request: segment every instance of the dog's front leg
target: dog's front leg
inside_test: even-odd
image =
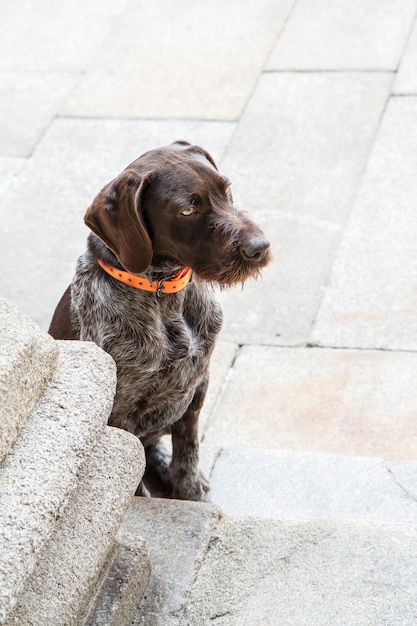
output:
[[[173,449],[170,469],[173,485],[173,497],[187,500],[208,501],[207,494],[209,490],[209,482],[199,470],[198,466],[199,458],[198,419],[204,400],[208,384],[208,377],[197,387],[192,401],[182,418],[172,425],[172,443]]]

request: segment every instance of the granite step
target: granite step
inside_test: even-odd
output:
[[[27,579],[14,609],[6,622],[7,626],[32,626],[81,624],[84,615],[89,614],[84,624],[105,624],[111,626],[127,625],[138,602],[129,590],[129,584],[136,583],[137,593],[146,586],[151,571],[144,542],[139,536],[134,543],[123,537],[114,540],[122,519],[131,502],[131,498],[143,474],[145,461],[143,449],[138,439],[124,431],[107,426],[78,474],[76,486],[67,505],[56,521],[52,534],[39,554],[36,565]],[[103,596],[112,581],[115,592],[112,604],[103,602]],[[132,559],[136,567],[123,571],[123,561]],[[124,582],[128,574],[132,574],[132,579]]]
[[[103,571],[100,585],[91,603],[87,614],[81,626],[130,626],[149,581],[151,569],[146,543],[139,535],[120,530],[116,536],[114,556],[106,565]]]
[[[122,526],[131,533],[146,537],[152,568],[150,582],[132,624],[138,626],[303,626],[367,626],[371,624],[413,626],[417,619],[417,596],[414,591],[417,567],[414,555],[417,548],[417,524],[354,519],[290,519],[270,519],[251,516],[224,516],[218,508],[211,504],[135,498]],[[247,491],[242,487],[240,492],[245,498]]]
[[[56,366],[58,354],[57,346],[51,337],[42,332],[39,328],[10,301],[0,298],[0,419],[1,426],[0,433],[0,462],[4,459],[24,425],[46,385]]]
[[[72,342],[57,342],[59,355],[56,369],[17,438],[0,466],[0,590],[0,624],[4,621],[16,603],[35,567],[43,549],[53,535],[57,525],[78,488],[78,476],[83,465],[103,435],[112,405],[115,386],[115,367],[112,359],[92,343]]]
[[[206,552],[210,537],[221,516],[220,510],[212,504],[204,503],[153,498],[151,499],[135,497],[121,526],[121,532],[145,538],[152,569],[150,580],[142,601],[135,615],[132,626],[176,626],[187,604],[187,596]]]
[[[179,620],[166,623],[184,626],[369,626],[374,624],[380,626],[412,626],[417,623],[417,600],[416,587],[417,565],[415,557],[417,546],[417,525],[346,520],[262,520],[253,518],[239,519],[225,517],[213,528],[203,562],[188,592],[185,607]]]

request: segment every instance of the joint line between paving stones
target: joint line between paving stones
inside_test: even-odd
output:
[[[220,124],[237,125],[238,121],[238,118],[222,119],[213,117],[209,118],[183,117],[161,117],[145,116],[129,117],[97,115],[91,116],[80,115],[60,114],[59,111],[55,117],[64,120],[93,121],[122,122],[176,122],[185,123],[189,122],[198,123],[213,123]]]
[[[393,99],[402,98],[417,98],[417,94],[415,93],[394,93],[396,94],[391,94],[391,98]]]
[[[353,68],[334,69],[330,68],[297,69],[293,68],[283,69],[267,69],[262,73],[269,74],[343,74],[350,74],[354,73],[361,74],[390,74],[395,75],[397,70],[380,68],[379,69]]]
[[[226,153],[229,146],[232,142],[242,116],[245,112],[256,90],[263,75],[270,72],[265,67],[269,60],[274,49],[285,30],[296,5],[297,5],[299,0],[295,0],[289,10],[287,15],[283,21],[282,27],[277,34],[277,36],[270,49],[265,53],[265,60],[262,71],[259,74],[258,78],[254,83],[246,98],[244,105],[238,117],[230,121],[235,123],[235,127],[224,150],[222,157]],[[221,159],[219,159],[219,163],[221,166]]]
[[[367,351],[378,352],[397,353],[416,354],[417,350],[406,349],[402,348],[394,348],[362,346],[338,346],[324,345],[316,344],[312,342],[307,342],[303,347],[309,348],[322,349],[358,351]],[[295,346],[279,346],[284,347],[292,348]]]
[[[209,479],[211,479],[212,474],[217,463],[219,459],[223,453],[224,452],[224,448],[222,447],[217,450],[217,451],[214,458],[210,468],[209,477]]]
[[[413,32],[417,19],[417,6],[416,9],[413,20],[411,22],[409,31],[407,36],[405,39],[404,45],[401,53],[399,56],[399,58],[395,72],[398,73],[400,67],[403,60],[404,55],[409,43],[412,36]]]
[[[369,145],[366,159],[359,177],[357,186],[351,202],[350,208],[344,223],[344,234],[341,234],[338,245],[333,257],[333,262],[328,272],[326,281],[323,285],[321,292],[321,297],[317,306],[308,330],[307,336],[312,336],[318,315],[321,309],[327,288],[331,283],[335,265],[340,251],[340,247],[342,243],[352,217],[352,213],[354,208],[366,174],[374,150],[375,144],[381,128],[386,112],[387,108],[392,96],[392,88],[396,74],[395,72],[391,72],[391,81],[389,90],[377,124],[375,130],[372,140]],[[312,343],[311,347],[315,347]]]
[[[317,344],[313,342],[307,341],[296,345],[292,344],[263,342],[261,343],[249,343],[241,344],[238,351],[235,356],[229,369],[232,369],[236,360],[240,349],[248,347],[250,348],[255,347],[284,349],[299,350],[307,348],[310,349],[336,350],[374,352],[400,353],[409,354],[416,354],[417,350],[401,348],[378,347],[370,346],[338,346]]]
[[[400,482],[396,476],[395,473],[392,468],[387,465],[386,464],[386,468],[387,472],[396,485],[400,488],[402,492],[406,494],[407,497],[417,504],[417,497],[410,493],[409,492]]]

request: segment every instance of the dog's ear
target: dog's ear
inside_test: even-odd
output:
[[[152,244],[142,217],[142,210],[145,194],[149,184],[149,178],[140,176],[132,170],[125,170],[122,174],[102,189],[88,209],[84,217],[85,223],[117,257],[123,267],[130,272],[139,274],[148,268],[152,260]]]
[[[202,155],[218,172],[218,168],[212,156],[204,149],[199,146],[195,145],[191,146],[191,150],[196,153]]]
[[[186,141],[182,140],[178,140],[169,146],[174,147],[180,150],[183,150],[191,154],[202,156],[218,171],[218,168],[212,156],[203,148],[197,145],[193,145]]]

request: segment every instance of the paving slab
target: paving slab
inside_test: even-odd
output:
[[[226,448],[218,455],[210,479],[211,487],[210,498],[227,516],[240,517],[254,517],[266,519],[358,519],[402,523],[417,523],[417,501],[414,487],[410,492],[408,486],[417,481],[417,461],[392,462],[371,458],[252,448]]]
[[[240,286],[219,290],[218,296],[224,311],[222,338],[240,344],[306,345],[310,330],[322,298],[322,288],[327,284],[342,233],[342,227],[334,222],[314,218],[304,215],[286,215],[265,210],[256,212],[256,220],[262,227],[272,246],[273,260],[258,279],[248,281],[242,290]]]
[[[216,507],[210,504],[181,501],[135,498],[122,524],[121,531],[144,537],[146,541],[152,569],[150,582],[141,605],[133,622],[134,626],[173,626],[178,624],[178,619],[184,607],[189,589],[204,556],[212,529],[219,520],[220,512]]]
[[[25,157],[29,156],[56,114],[59,108],[75,83],[76,78],[73,74],[8,72],[2,72],[0,76],[0,157]]]
[[[42,331],[12,303],[0,297],[0,421],[1,425],[0,436],[0,463],[5,457],[25,423],[53,373],[57,363],[58,355],[58,344]]]
[[[67,505],[55,526],[53,534],[41,553],[32,576],[27,581],[12,614],[7,618],[7,626],[29,624],[33,626],[42,626],[49,624],[64,626],[77,623],[88,605],[101,571],[113,547],[115,535],[144,471],[145,459],[143,447],[135,436],[121,430],[106,426],[91,454],[81,468],[77,477],[77,484]],[[149,564],[143,552],[144,584],[149,576]],[[109,619],[108,624],[117,624]]]
[[[415,373],[417,366],[416,353],[357,350],[337,350],[314,348],[289,348],[246,346],[241,349],[229,374],[204,436],[203,443],[210,446],[276,448],[290,450],[312,450],[343,455],[372,456],[390,459],[417,459],[417,438]]]
[[[384,73],[288,73],[263,74],[221,161],[222,168],[230,178],[236,202],[240,207],[254,212],[266,210],[287,214],[313,217],[344,224],[356,192],[389,94],[393,75]]]
[[[207,554],[189,595],[186,610],[180,622],[181,626],[196,626],[212,624],[224,626],[322,626],[394,626],[413,626],[417,620],[416,565],[417,533],[415,525],[404,525],[332,521],[308,522],[294,521],[235,520],[225,518],[216,528],[212,535]]]
[[[199,418],[199,431],[203,433],[212,413],[217,401],[219,394],[224,383],[229,369],[232,364],[238,349],[237,345],[230,342],[222,341],[218,341],[214,349],[210,362],[210,376],[209,385],[202,409]]]
[[[295,345],[306,342],[310,327],[322,297],[322,288],[327,283],[342,228],[349,214],[388,95],[391,77],[384,74],[284,74],[263,74],[248,107],[242,117],[221,161],[222,169],[232,181],[236,204],[243,209],[247,209],[263,228],[272,243],[275,260],[263,273],[263,281],[249,283],[242,294],[224,292],[221,297],[225,312],[225,339],[242,343],[256,342]],[[236,306],[240,298],[242,305]]]
[[[353,69],[370,70],[396,70],[412,24],[417,7],[415,0],[336,0],[329,4],[326,0],[302,0],[297,3],[275,48],[267,65],[267,69],[306,70],[349,70]]]
[[[115,365],[111,358],[93,343],[85,342],[59,342],[60,350],[57,367],[44,392],[0,468],[0,526],[2,530],[0,537],[0,621],[14,604],[24,582],[33,570],[40,552],[53,531],[57,519],[63,512],[77,483],[77,473],[105,427],[112,407],[116,378]]]
[[[94,0],[61,0],[58,4],[52,0],[35,0],[29,3],[24,0],[17,0],[2,7],[2,19],[0,25],[0,71],[32,72],[83,71],[94,56],[97,50],[111,30],[115,19],[126,9],[127,0],[103,0],[99,4]]]
[[[235,126],[229,123],[173,121],[91,120],[69,120],[59,119],[54,121],[25,168],[0,201],[0,215],[2,222],[0,233],[0,247],[5,268],[15,268],[13,273],[4,272],[0,279],[0,293],[12,300],[44,329],[48,328],[55,306],[72,278],[78,257],[84,250],[88,231],[83,222],[83,215],[95,196],[104,185],[117,175],[133,160],[147,150],[182,139],[205,146],[218,161]]]
[[[416,70],[417,64],[417,22],[416,22],[403,55],[393,87],[393,94],[413,94],[417,95],[417,74]]]
[[[404,97],[391,99],[378,134],[373,151],[334,266],[331,280],[325,291],[322,303],[310,339],[315,344],[344,347],[379,348],[398,350],[417,350],[417,272],[417,252],[414,235],[417,231],[417,214],[415,210],[417,158],[417,99]]]
[[[216,119],[233,120],[238,118],[250,96],[278,35],[295,0],[260,0],[255,3],[250,0],[231,0],[225,3],[218,0],[204,4],[183,0],[180,5],[163,0],[150,3],[131,3],[69,99],[60,110],[63,115],[83,116]]]

